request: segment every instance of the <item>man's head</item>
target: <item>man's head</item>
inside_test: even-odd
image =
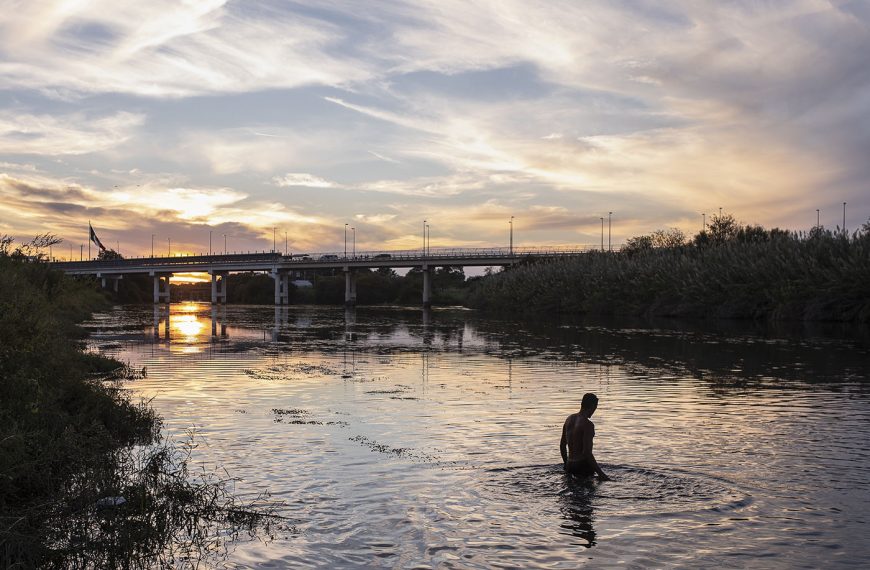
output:
[[[581,403],[581,411],[586,411],[590,415],[594,412],[598,405],[598,397],[593,393],[586,393],[583,397]]]

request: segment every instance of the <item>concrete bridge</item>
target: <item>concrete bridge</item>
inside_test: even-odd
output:
[[[345,301],[349,306],[356,303],[356,287],[354,270],[381,268],[421,268],[423,275],[422,303],[427,307],[431,305],[432,285],[432,270],[440,266],[511,266],[521,261],[528,260],[576,256],[592,248],[526,248],[432,249],[428,250],[356,252],[352,255],[341,253],[303,254],[285,255],[275,252],[132,258],[70,262],[54,262],[53,266],[71,275],[90,276],[100,279],[104,288],[111,282],[115,291],[125,275],[145,274],[153,278],[153,303],[169,302],[170,281],[174,273],[202,272],[211,275],[211,300],[212,304],[227,303],[227,275],[232,272],[266,272],[275,280],[275,305],[289,304],[290,273],[307,270],[341,270],[345,276]]]

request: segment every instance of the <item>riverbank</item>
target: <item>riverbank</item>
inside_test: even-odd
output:
[[[688,244],[681,239],[674,245],[655,247],[653,240],[638,239],[621,252],[593,252],[573,259],[525,264],[482,279],[470,294],[469,306],[486,311],[507,311],[530,314],[572,314],[658,316],[665,317],[870,322],[870,232],[858,232],[850,236],[843,233],[820,230],[805,235],[753,227],[740,227],[732,223],[729,231],[716,233],[702,232]]]
[[[109,308],[108,300],[88,282],[71,279],[41,263],[0,254],[0,567],[33,568],[100,567],[144,567],[179,554],[195,559],[202,548],[215,550],[212,529],[219,524],[223,530],[256,527],[263,522],[262,514],[235,502],[221,479],[189,477],[186,461],[190,445],[160,442],[161,419],[146,402],[132,403],[120,381],[139,375],[117,361],[84,351],[83,331],[77,326],[94,311]]]

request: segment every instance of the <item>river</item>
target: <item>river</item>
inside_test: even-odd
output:
[[[193,427],[199,444],[192,458],[209,469],[227,469],[242,496],[268,490],[293,525],[269,542],[239,542],[222,565],[231,568],[381,567],[396,568],[754,567],[775,568],[866,567],[870,558],[870,349],[867,330],[782,330],[739,324],[706,327],[676,323],[557,322],[547,317],[529,321],[482,317],[471,311],[362,308],[231,306],[185,303],[161,308],[126,306],[96,316],[89,324],[91,346],[147,370],[147,377],[127,384],[134,395],[148,398],[166,421],[165,433],[180,440]],[[558,445],[562,423],[587,391],[597,393],[595,454],[612,482],[575,481],[562,473]]]

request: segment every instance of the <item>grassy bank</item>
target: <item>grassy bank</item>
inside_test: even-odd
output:
[[[575,258],[522,265],[480,280],[470,296],[469,305],[483,310],[526,312],[532,314],[614,314],[660,316],[853,321],[868,322],[870,318],[870,233],[865,230],[852,235],[816,229],[808,235],[741,225],[723,216],[689,242],[678,232],[662,232],[633,239],[622,252],[592,252]]]
[[[82,331],[76,326],[92,312],[109,306],[92,282],[69,279],[37,260],[9,254],[8,247],[0,250],[0,567],[147,567],[182,553],[193,558],[200,546],[208,551],[212,527],[237,528],[262,522],[261,514],[235,502],[222,481],[205,476],[199,480],[188,476],[184,450],[159,442],[160,420],[147,404],[130,402],[119,381],[132,373],[114,360],[83,352]],[[105,507],[108,497],[124,497],[124,505]]]

